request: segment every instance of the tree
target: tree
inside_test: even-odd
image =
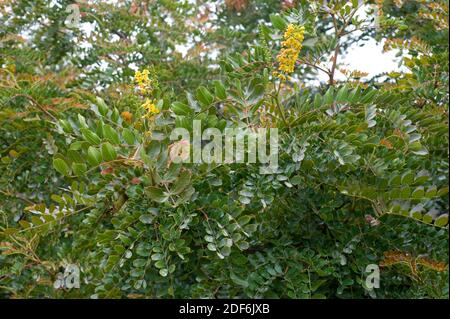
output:
[[[225,298],[241,297],[306,298],[448,298],[448,7],[444,1],[377,2],[377,11],[370,1],[302,1],[227,1],[223,4],[171,2],[119,1],[114,5],[97,2],[79,4],[81,20],[96,25],[89,38],[83,29],[65,27],[67,1],[56,1],[53,7],[39,0],[5,3],[0,20],[5,27],[0,33],[0,90],[1,154],[0,293],[5,297],[185,298],[190,297]],[[254,138],[259,129],[278,128],[278,167],[269,174],[260,174],[264,164],[175,162],[174,156],[195,148],[192,141],[170,139],[175,128],[193,135],[196,121],[220,134],[235,128]],[[359,70],[344,70],[339,60],[355,43],[363,45],[369,37],[384,42],[386,50],[398,49],[409,72],[395,72],[367,80]],[[381,266],[380,289],[366,286],[366,268]],[[80,288],[66,287],[63,268],[79,269]],[[327,75],[326,83],[311,82],[320,73]],[[175,51],[180,45],[189,49],[185,57]],[[337,72],[344,74],[348,80],[338,81]],[[357,13],[367,9],[366,18]]]

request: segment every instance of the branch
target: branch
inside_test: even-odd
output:
[[[26,94],[16,94],[9,100],[12,100],[16,98],[17,97],[24,97],[28,99],[30,101],[41,111],[49,117],[55,121],[57,121],[57,118],[50,113],[33,98],[30,96]]]

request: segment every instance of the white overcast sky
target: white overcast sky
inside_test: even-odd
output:
[[[356,70],[368,73],[367,78],[371,78],[377,75],[394,71],[400,71],[399,64],[400,59],[395,56],[398,50],[387,51],[389,52],[383,52],[383,43],[377,43],[374,39],[370,39],[362,47],[355,45],[349,48],[347,53],[338,59],[338,63],[350,70]],[[338,72],[337,77],[338,80],[343,80],[346,78]],[[326,80],[326,76],[322,72],[320,75],[320,80]]]
[[[367,78],[370,78],[380,74],[394,71],[405,70],[399,67],[400,58],[395,56],[399,50],[392,50],[387,52],[383,52],[383,48],[384,42],[378,43],[371,37],[368,41],[364,42],[364,46],[360,46],[356,44],[349,48],[347,54],[343,55],[338,63],[342,63],[347,66],[349,70],[356,70],[365,72],[369,74]],[[366,12],[368,9],[368,5],[363,5],[358,11],[357,16],[363,19],[367,16]],[[338,73],[338,79],[344,79],[340,78]]]

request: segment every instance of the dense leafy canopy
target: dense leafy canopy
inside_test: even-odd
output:
[[[1,1],[0,18],[0,296],[4,298],[44,297],[57,298],[159,298],[182,297],[231,298],[448,298],[448,3],[442,0],[350,1],[282,1],[236,0],[214,1],[64,1]],[[173,163],[168,153],[179,145],[169,139],[173,128],[192,130],[193,120],[201,120],[203,126],[216,129],[243,128],[253,133],[257,128],[279,128],[279,166],[275,174],[260,174],[260,164]],[[372,77],[341,64],[343,54],[374,39],[384,44],[385,50],[397,50],[403,67],[399,71]],[[57,286],[58,274],[71,263],[80,267],[80,287],[72,290]],[[380,265],[380,288],[366,287],[367,265]],[[65,22],[75,9],[80,12],[80,25],[70,27]]]

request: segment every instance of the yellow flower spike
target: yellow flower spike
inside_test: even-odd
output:
[[[151,80],[150,76],[150,72],[148,69],[144,69],[142,72],[138,71],[136,71],[134,77],[135,81],[138,85],[141,93],[144,94],[148,91],[151,91],[152,78]]]
[[[160,113],[160,111],[156,106],[153,101],[149,100],[151,99],[146,99],[145,103],[142,106],[146,112],[147,113],[143,115],[143,118],[147,117],[148,118],[159,113]]]
[[[285,74],[289,74],[294,72],[295,64],[299,54],[302,48],[302,43],[304,39],[304,35],[305,27],[292,24],[289,24],[283,36],[284,40],[281,44],[282,44],[282,48],[280,52],[277,57],[277,61],[280,63],[278,68],[280,72],[277,73],[277,77],[279,77],[282,81],[286,80],[286,76],[280,73],[282,72]]]

